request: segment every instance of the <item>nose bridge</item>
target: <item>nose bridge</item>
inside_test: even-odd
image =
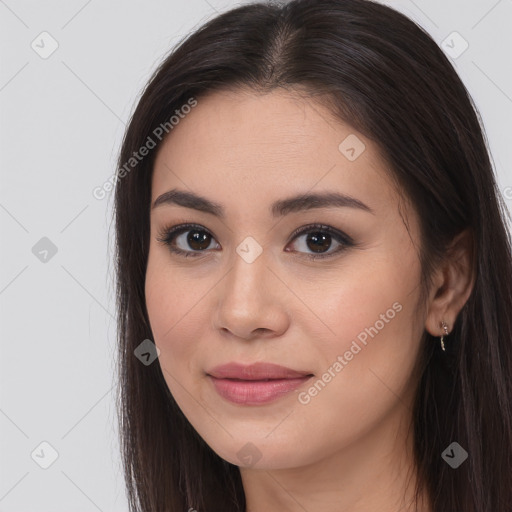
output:
[[[268,251],[265,251],[262,246],[254,237],[248,236],[235,247],[235,253],[232,260],[232,268],[227,277],[229,281],[229,289],[236,299],[245,302],[251,302],[251,298],[257,299],[258,296],[262,294],[267,279],[266,275],[270,272],[268,268]]]

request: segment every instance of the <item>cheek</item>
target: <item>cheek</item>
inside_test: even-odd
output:
[[[146,303],[154,341],[160,352],[158,360],[164,379],[171,394],[184,415],[195,424],[206,424],[200,397],[200,382],[197,378],[198,372],[205,368],[201,358],[201,351],[198,347],[199,341],[205,337],[204,330],[207,326],[197,318],[203,303],[201,299],[206,293],[201,283],[188,283],[184,281],[179,272],[166,270],[165,265],[160,267],[161,271],[149,263],[146,278]]]
[[[160,352],[159,360],[166,379],[171,375],[178,377],[189,375],[190,367],[197,353],[195,340],[201,340],[200,330],[205,327],[202,323],[193,321],[201,307],[201,299],[206,293],[201,283],[186,281],[174,268],[149,257],[145,287],[146,305],[154,341]]]
[[[359,340],[363,346],[368,339],[387,338],[392,345],[397,335],[405,326],[410,324],[417,293],[411,293],[412,288],[410,283],[416,283],[419,278],[419,270],[412,262],[407,271],[385,260],[378,264],[374,262],[367,265],[362,261],[358,268],[351,267],[350,272],[340,272],[336,280],[325,280],[313,295],[309,292],[310,300],[318,313],[318,323],[323,329],[323,338],[326,347],[334,350],[349,349],[352,340]]]
[[[303,396],[303,404],[310,399],[319,406],[318,414],[334,414],[321,409],[320,403],[340,403],[346,414],[349,409],[354,418],[364,418],[375,408],[372,413],[378,415],[409,388],[408,384],[417,358],[422,328],[421,320],[417,315],[419,287],[415,287],[410,283],[419,283],[420,266],[411,259],[408,265],[397,264],[397,260],[384,259],[376,263],[354,267],[334,283],[324,286],[322,294],[316,293],[311,299],[316,300],[322,327],[317,336],[318,343],[314,348],[313,358],[318,361],[316,374],[321,382]]]
[[[346,279],[341,287],[329,289],[321,303],[322,319],[335,334],[323,328],[323,334],[318,336],[310,358],[317,361],[314,381],[297,397],[301,414],[296,415],[295,428],[304,435],[308,434],[310,418],[314,418],[324,437],[340,445],[349,444],[372,429],[399,403],[407,404],[411,398],[411,376],[418,353],[418,339],[422,327],[415,319],[415,296],[411,295],[410,288],[404,285],[393,286],[393,275],[388,273],[379,278]]]

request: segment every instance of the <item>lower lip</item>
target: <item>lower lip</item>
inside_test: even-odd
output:
[[[227,400],[236,404],[251,405],[257,405],[271,402],[295,390],[311,378],[311,376],[306,376],[299,378],[267,380],[269,381],[221,379],[209,376],[218,394]]]

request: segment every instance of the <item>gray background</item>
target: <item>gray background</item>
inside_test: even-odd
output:
[[[240,3],[231,0],[73,1],[0,1],[1,67],[0,71],[1,159],[0,223],[2,238],[0,287],[1,337],[0,454],[0,512],[122,511],[127,509],[119,457],[114,402],[115,310],[111,258],[113,232],[110,228],[112,194],[99,201],[91,193],[112,175],[124,127],[139,92],[160,60],[181,37],[216,14]],[[482,113],[503,196],[512,207],[511,137],[512,79],[510,68],[512,7],[511,0],[405,0],[387,2],[423,25],[440,45],[447,38],[453,52],[460,53],[464,43],[458,36],[449,36],[456,30],[469,45],[466,51],[452,60]],[[56,52],[44,59],[30,46],[34,40],[39,52],[51,50],[51,40],[40,34],[46,30],[58,44]],[[52,462],[50,448],[41,442],[49,443],[59,456],[46,470],[39,466]],[[43,236],[58,250],[52,254]]]

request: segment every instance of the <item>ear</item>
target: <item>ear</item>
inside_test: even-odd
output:
[[[450,246],[445,257],[438,266],[434,273],[432,281],[433,285],[429,296],[425,328],[430,334],[437,337],[444,333],[440,323],[445,322],[448,327],[448,332],[452,331],[457,317],[469,298],[473,289],[475,278],[474,265],[473,238],[470,230],[465,230],[456,237]]]

